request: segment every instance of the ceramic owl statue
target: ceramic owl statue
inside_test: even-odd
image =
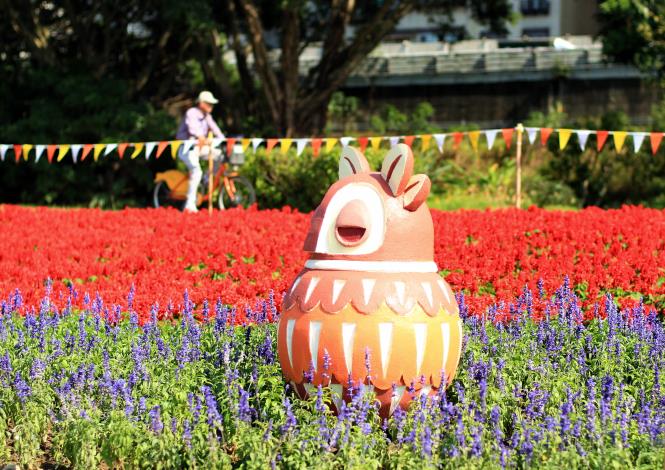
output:
[[[372,172],[363,154],[355,148],[345,146],[339,160],[339,180],[331,186],[313,216],[303,249],[311,255],[286,296],[278,328],[278,353],[284,375],[302,398],[313,391],[319,384],[330,387],[337,408],[349,398],[348,387],[372,387],[380,406],[380,414],[386,418],[398,407],[406,408],[413,398],[422,394],[433,394],[453,378],[460,358],[462,342],[462,327],[457,303],[449,285],[440,277],[434,259],[434,234],[432,218],[426,203],[431,184],[427,175],[413,174],[414,158],[408,145],[398,144],[386,154],[380,172]]]

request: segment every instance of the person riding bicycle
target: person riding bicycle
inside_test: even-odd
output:
[[[186,203],[184,207],[184,212],[197,212],[197,189],[202,177],[202,171],[200,163],[200,157],[218,159],[222,150],[211,147],[211,143],[207,137],[210,132],[217,138],[225,138],[223,134],[211,115],[214,105],[219,102],[210,91],[203,91],[198,95],[197,104],[186,111],[181,122],[176,135],[176,139],[180,140],[197,139],[197,143],[192,149],[185,153],[182,145],[178,150],[178,156],[187,166],[189,173],[189,179]]]

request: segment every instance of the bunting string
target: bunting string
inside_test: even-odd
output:
[[[421,151],[428,150],[433,144],[441,153],[449,139],[455,151],[466,138],[474,152],[478,151],[483,140],[488,149],[492,149],[499,138],[503,140],[506,149],[510,150],[516,127],[439,133],[406,135],[321,137],[303,138],[215,138],[212,142],[212,147],[218,147],[225,142],[229,151],[245,153],[249,151],[256,152],[262,145],[267,152],[277,151],[285,155],[294,147],[296,156],[301,155],[307,147],[311,148],[313,156],[317,157],[323,148],[328,153],[337,146],[356,145],[364,152],[369,146],[376,151],[382,146],[393,147],[401,142],[413,147],[419,141]],[[166,140],[164,141],[75,144],[0,144],[0,160],[13,159],[16,163],[32,159],[37,163],[44,155],[48,163],[61,162],[68,156],[75,163],[84,161],[91,156],[95,162],[109,157],[114,153],[121,159],[128,155],[131,160],[142,156],[146,159],[162,157],[166,152],[175,160],[181,148],[183,153],[192,150],[196,140]],[[595,137],[595,148],[599,153],[610,143],[617,152],[626,149],[638,153],[646,140],[652,155],[657,154],[665,134],[661,132],[590,130],[585,129],[524,127],[529,145],[536,145],[539,137],[540,145],[544,146],[557,136],[556,146],[561,150],[566,149],[575,135],[577,145],[582,152],[588,149],[591,135]]]

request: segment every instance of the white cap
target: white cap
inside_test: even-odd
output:
[[[198,96],[198,102],[203,102],[211,104],[215,104],[219,102],[213,95],[210,91],[202,91]]]

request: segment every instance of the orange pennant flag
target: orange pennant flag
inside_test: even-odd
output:
[[[459,146],[463,138],[463,133],[461,132],[454,132],[453,135],[454,149],[457,149]]]
[[[269,137],[266,142],[266,153],[270,153],[277,143],[278,143],[279,139],[274,138],[270,139]]]
[[[468,134],[469,140],[474,151],[478,152],[478,140],[479,142],[480,131],[470,131]]]
[[[15,155],[15,159],[16,163],[18,163],[21,157],[22,151],[22,145],[18,144],[14,144],[13,147]]]
[[[22,148],[22,152],[24,160],[28,161],[28,156],[30,151],[33,147],[33,145],[31,144],[23,144]]]
[[[326,144],[325,148],[326,152],[330,152],[334,147],[336,144],[338,140],[339,139],[333,138],[326,138]]]
[[[572,133],[572,129],[558,129],[559,137],[559,146],[560,150],[563,150],[566,146],[569,140]]]
[[[84,144],[82,152],[81,161],[85,160],[90,152],[93,148],[93,144]]]
[[[171,155],[173,159],[176,159],[178,150],[179,148],[182,144],[182,140],[175,140],[170,142],[171,148]]]
[[[312,138],[311,144],[313,151],[313,155],[314,157],[318,157],[322,143],[322,139],[320,138]]]
[[[160,141],[158,144],[156,154],[156,158],[159,158],[169,144],[169,142],[167,141]]]
[[[49,163],[52,163],[55,152],[57,148],[57,145],[51,144],[47,146],[47,158]]]
[[[235,138],[227,138],[227,154],[229,158],[230,158],[233,153],[235,144],[237,139]]]
[[[501,131],[506,147],[507,150],[510,150],[512,142],[514,130],[514,128],[502,128]]]
[[[599,153],[602,149],[604,145],[609,134],[609,132],[608,131],[598,130],[597,133],[597,150]]]
[[[421,136],[421,151],[425,151],[429,148],[432,136],[431,134],[425,134]]]
[[[137,158],[139,154],[140,154],[144,147],[144,143],[140,142],[139,143],[135,143],[131,144],[134,145],[134,150],[130,158],[133,159]]]
[[[357,140],[359,144],[360,150],[362,152],[364,152],[367,146],[369,141],[368,137],[362,136],[364,137],[358,137]]]
[[[119,143],[117,149],[120,159],[122,159],[125,151],[129,145],[129,143]]]
[[[94,161],[98,161],[99,157],[99,156],[104,148],[105,148],[105,144],[95,144],[94,146],[93,157]]]
[[[241,145],[242,151],[244,154],[247,150],[251,142],[251,139],[247,138],[242,138],[241,141]]]
[[[650,135],[650,140],[652,152],[654,156],[657,152],[664,135],[662,132],[651,132]]]
[[[552,128],[542,128],[541,127],[540,132],[541,145],[545,146],[553,130]]]
[[[58,162],[62,161],[65,156],[69,150],[70,149],[70,145],[66,144],[64,145],[60,145],[59,147],[59,151],[57,159],[57,163]]]
[[[628,133],[625,131],[614,131],[613,134],[614,144],[617,151],[621,151]]]
[[[404,142],[407,146],[412,147],[413,141],[415,140],[415,136],[411,135],[409,136],[404,136]]]

